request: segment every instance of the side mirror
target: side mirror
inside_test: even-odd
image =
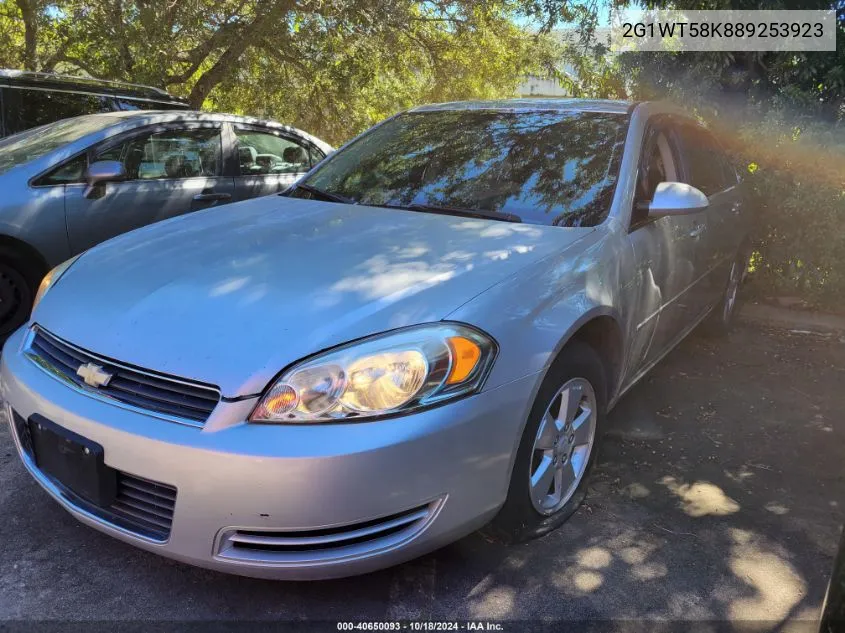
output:
[[[698,189],[687,184],[676,182],[662,182],[657,185],[652,201],[648,205],[648,218],[657,218],[669,215],[685,215],[700,212],[708,208],[709,204],[707,196]]]
[[[83,195],[87,198],[98,198],[102,196],[104,192],[103,185],[108,182],[118,182],[126,179],[126,172],[123,164],[118,161],[98,161],[89,165],[85,172],[85,179],[88,183]]]

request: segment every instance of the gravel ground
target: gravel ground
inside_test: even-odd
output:
[[[6,425],[0,426],[0,543],[0,621],[60,620],[320,620],[329,631],[337,620],[449,619],[514,620],[626,620],[632,626],[651,631],[659,620],[694,620],[785,632],[817,617],[835,551],[845,502],[842,462],[845,428],[840,412],[845,404],[845,340],[834,334],[814,335],[744,326],[722,341],[695,337],[685,342],[624,398],[611,416],[588,501],[564,527],[538,541],[510,548],[487,542],[476,534],[422,559],[368,576],[336,581],[298,584],[251,580],[192,568],[135,549],[76,523],[27,476],[14,453]]]

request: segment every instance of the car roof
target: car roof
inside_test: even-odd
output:
[[[96,78],[67,75],[55,73],[38,72],[7,69],[0,69],[0,85],[9,87],[22,88],[33,88],[51,91],[69,92],[85,94],[92,94],[165,103],[185,108],[189,107],[187,101],[170,94],[162,89],[151,86],[120,81],[106,80]]]
[[[120,127],[122,131],[132,128],[161,123],[184,122],[226,122],[260,126],[289,132],[302,137],[310,141],[326,152],[333,151],[332,147],[320,139],[294,127],[285,125],[275,121],[231,114],[180,110],[136,110],[132,111],[117,111],[86,115],[82,115],[87,118],[96,118],[104,120],[114,119],[114,126],[105,125],[103,129],[108,129],[115,126]]]
[[[574,111],[616,113],[626,114],[635,103],[629,101],[596,99],[554,98],[523,98],[515,99],[476,101],[461,101],[424,105],[411,109],[410,112],[454,111],[463,110],[531,111]]]

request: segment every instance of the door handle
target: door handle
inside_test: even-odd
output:
[[[218,193],[211,192],[206,193],[201,193],[194,196],[192,200],[199,201],[220,201],[229,200],[233,197],[230,193],[216,192]]]
[[[689,235],[690,237],[696,239],[700,237],[704,231],[705,225],[703,224],[697,224],[690,230]]]

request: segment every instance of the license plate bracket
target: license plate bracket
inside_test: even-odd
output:
[[[38,414],[33,414],[28,421],[36,466],[46,475],[57,482],[63,487],[87,501],[101,507],[108,507],[114,501],[116,494],[116,471],[104,464],[104,450],[101,445],[67,429]]]

